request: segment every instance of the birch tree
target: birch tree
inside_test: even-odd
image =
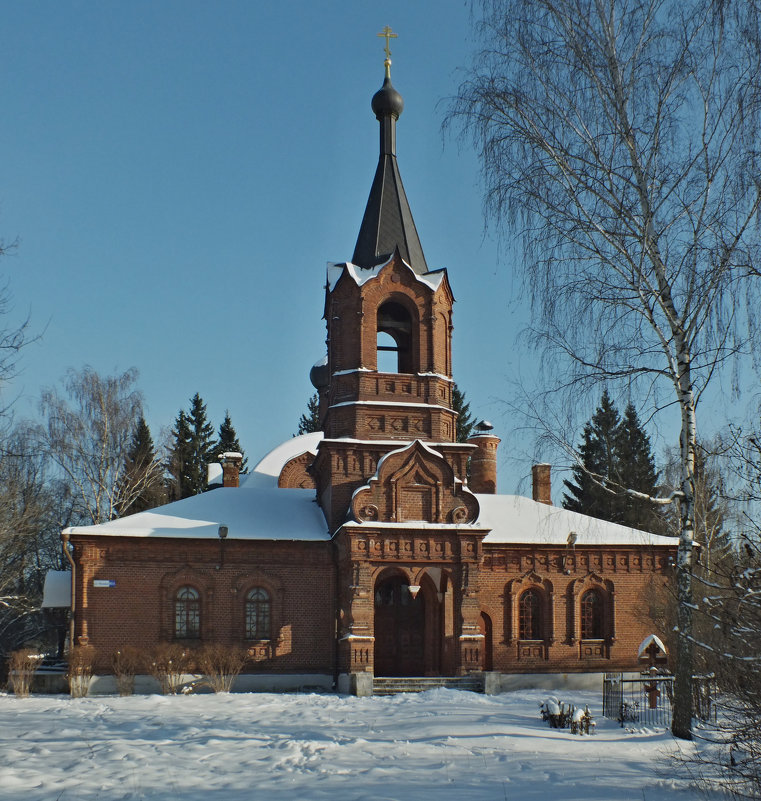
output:
[[[450,121],[473,139],[480,154],[489,218],[521,236],[525,252],[523,270],[534,308],[534,341],[554,363],[543,374],[555,376],[566,392],[577,392],[596,381],[621,382],[652,402],[652,414],[670,404],[679,410],[680,524],[677,566],[678,624],[674,735],[691,738],[692,598],[691,578],[698,401],[713,377],[744,346],[753,314],[751,293],[758,290],[747,276],[758,270],[759,154],[760,74],[758,0],[481,0],[483,15],[478,30],[483,47],[453,103]]]
[[[119,375],[103,377],[87,365],[80,370],[69,370],[63,381],[63,392],[55,387],[43,391],[40,406],[43,422],[40,429],[40,438],[44,450],[59,469],[61,478],[69,487],[79,520],[94,524],[110,520],[118,516],[120,510],[128,510],[133,500],[153,481],[158,464],[150,463],[143,466],[144,474],[142,479],[133,475],[127,481],[126,468],[133,430],[142,415],[142,395],[135,387],[138,372],[133,368]]]

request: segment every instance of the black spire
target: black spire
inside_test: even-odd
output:
[[[380,157],[351,262],[361,267],[369,268],[388,260],[397,248],[404,259],[418,275],[427,273],[428,269],[402,182],[396,158],[396,123],[403,110],[404,104],[401,96],[392,86],[390,76],[390,59],[386,58],[384,86],[372,97],[372,108],[380,124]]]

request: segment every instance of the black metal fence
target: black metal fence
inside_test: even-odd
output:
[[[637,677],[625,678],[622,673],[605,675],[603,682],[603,716],[618,721],[623,728],[628,723],[636,723],[645,725],[670,726],[672,717],[674,676],[669,674],[644,674]],[[715,719],[715,685],[714,676],[693,676],[693,715],[703,720]]]

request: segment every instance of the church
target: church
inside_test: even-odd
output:
[[[447,270],[428,268],[400,175],[396,154],[396,129],[404,100],[392,85],[387,57],[383,86],[371,99],[380,130],[378,164],[351,261],[328,265],[324,304],[328,354],[310,373],[319,394],[321,432],[292,438],[262,458],[249,474],[240,475],[240,453],[221,454],[222,486],[202,494],[99,525],[67,528],[62,535],[72,568],[71,642],[95,646],[98,673],[109,673],[111,653],[127,645],[149,648],[166,641],[194,647],[211,642],[243,646],[247,650],[246,686],[268,689],[308,686],[370,694],[375,677],[488,677],[497,692],[511,677],[638,670],[640,644],[656,630],[648,610],[662,601],[672,578],[676,541],[598,520],[551,505],[550,465],[533,466],[533,498],[496,494],[499,437],[485,424],[465,444],[456,440],[457,413],[453,410],[452,317],[454,297]]]

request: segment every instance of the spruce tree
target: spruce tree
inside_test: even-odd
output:
[[[172,443],[167,469],[171,477],[168,488],[170,499],[175,500],[184,498],[194,494],[191,490],[190,465],[192,460],[191,455],[191,431],[185,410],[180,410],[171,433]]]
[[[616,497],[602,486],[609,479],[617,482],[617,461],[615,451],[620,417],[606,390],[603,393],[600,404],[590,421],[585,426],[579,452],[582,465],[575,465],[572,470],[573,481],[564,480],[564,484],[568,492],[564,495],[563,504],[564,508],[602,519],[617,522],[618,512]]]
[[[227,452],[239,452],[243,457],[240,473],[245,473],[247,469],[247,459],[240,445],[237,434],[231,420],[229,412],[226,410],[225,419],[219,427],[217,449],[217,458],[221,454]]]
[[[465,399],[465,393],[460,391],[456,383],[453,387],[452,407],[458,414],[456,426],[456,442],[466,442],[472,432],[475,421],[470,413],[469,404]]]
[[[207,466],[216,460],[217,449],[214,437],[214,428],[207,418],[207,409],[200,396],[197,392],[191,399],[191,404],[187,417],[188,426],[190,431],[189,449],[189,462],[187,466],[187,474],[189,495],[199,494],[207,489]]]
[[[565,480],[566,493],[563,500],[564,507],[590,516],[635,528],[659,533],[665,530],[666,522],[657,504],[630,495],[625,490],[632,490],[655,497],[658,493],[658,476],[648,436],[642,427],[633,403],[628,403],[622,418],[605,390],[598,408],[585,428],[579,451],[582,464],[573,467],[573,481]]]
[[[158,460],[150,430],[143,416],[141,416],[135,427],[126,458],[123,485],[120,489],[119,515],[133,514],[159,506],[166,501],[166,489],[163,479],[163,471]]]
[[[655,497],[658,493],[658,483],[659,477],[652,452],[649,438],[642,427],[634,405],[629,401],[625,410],[616,436],[615,447],[617,481],[622,487]],[[619,497],[618,522],[633,528],[659,533],[665,532],[666,522],[659,505],[630,495]]]
[[[307,411],[300,416],[296,436],[321,431],[321,425],[319,417],[319,397],[316,392],[310,398],[307,405]]]

